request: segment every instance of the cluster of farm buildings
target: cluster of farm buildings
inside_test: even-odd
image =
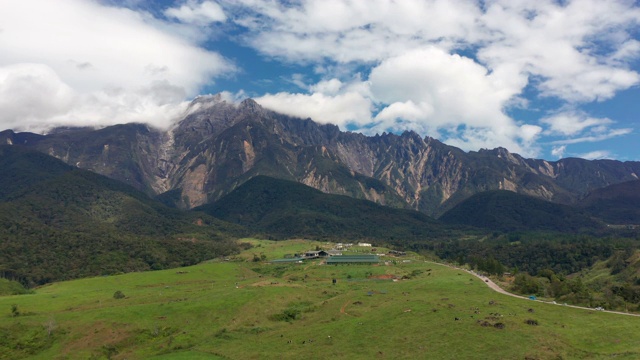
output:
[[[325,258],[326,265],[351,264],[374,264],[380,262],[380,256],[384,256],[388,254],[376,253],[377,248],[373,248],[371,244],[367,243],[358,243],[357,246],[364,247],[370,247],[373,254],[355,254],[343,255],[343,251],[348,249],[354,245],[352,244],[337,243],[331,250],[312,250],[299,254],[289,255],[285,255],[285,258],[273,260],[270,262],[277,263],[302,262],[306,260]],[[392,250],[387,253],[391,255],[402,256],[407,254],[405,252]]]

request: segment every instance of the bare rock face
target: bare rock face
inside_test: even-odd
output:
[[[217,200],[247,180],[257,175],[266,175],[299,182],[326,192],[360,198],[395,207],[417,209],[427,214],[437,216],[473,194],[488,190],[508,190],[559,203],[572,203],[589,191],[620,182],[637,179],[640,173],[640,163],[603,160],[564,159],[556,162],[523,158],[503,148],[467,153],[428,137],[423,138],[411,131],[399,135],[386,133],[370,137],[355,133],[341,132],[335,125],[325,125],[268,111],[249,98],[238,105],[226,101],[219,95],[198,97],[192,102],[183,118],[170,130],[162,131],[138,124],[119,125],[97,130],[67,128],[44,136],[26,133],[0,132],[0,143],[34,147],[74,165],[120,180],[152,195],[171,194],[170,199],[177,207],[190,208]]]

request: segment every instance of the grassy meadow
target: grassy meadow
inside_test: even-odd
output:
[[[479,279],[461,271],[425,261],[414,255],[396,258],[382,257],[387,264],[327,266],[316,260],[303,263],[279,264],[253,261],[254,255],[271,260],[290,254],[330,246],[323,242],[246,240],[255,246],[232,259],[213,261],[185,268],[93,278],[56,283],[36,289],[32,294],[0,297],[0,359],[326,359],[610,359],[640,359],[640,318],[572,308],[514,298],[493,292]],[[113,298],[118,290],[124,298]]]

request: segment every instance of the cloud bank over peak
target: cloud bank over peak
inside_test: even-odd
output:
[[[202,48],[182,31],[171,31],[173,24],[161,22],[147,13],[80,0],[22,0],[3,3],[0,7],[0,49],[8,49],[0,52],[0,95],[0,123],[4,127],[40,130],[59,125],[103,125],[133,121],[147,122],[157,126],[166,126],[185,106],[184,101],[189,96],[195,96],[203,85],[224,74],[235,71],[235,66],[219,54]],[[211,19],[215,15],[205,3],[191,13],[183,6],[174,14],[181,19],[199,21],[196,12]]]

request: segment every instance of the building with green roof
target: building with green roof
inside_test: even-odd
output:
[[[376,264],[380,262],[378,255],[342,255],[340,256],[335,256],[329,257],[326,261],[327,265],[350,264]]]

